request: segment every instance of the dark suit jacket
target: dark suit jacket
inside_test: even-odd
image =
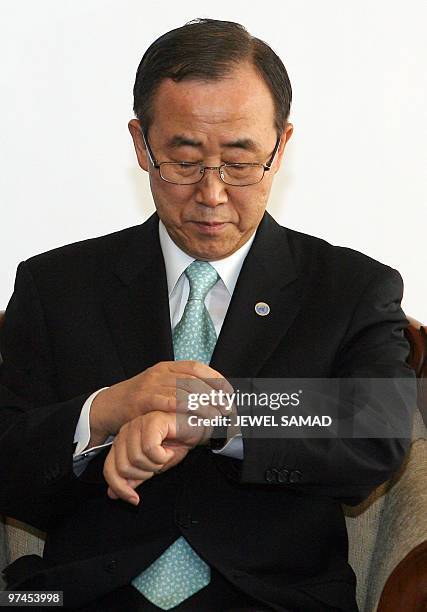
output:
[[[347,561],[347,537],[341,502],[358,503],[400,466],[409,445],[408,439],[370,439],[330,441],[326,439],[244,440],[244,461],[215,455],[205,447],[193,449],[179,466],[142,484],[140,507],[108,499],[102,473],[106,450],[94,459],[79,479],[72,471],[73,436],[82,405],[92,391],[130,377],[160,361],[173,359],[165,269],[158,238],[156,214],[142,225],[38,255],[20,265],[0,338],[4,363],[1,370],[0,425],[0,511],[48,531],[44,558],[24,557],[7,568],[9,587],[63,589],[67,606],[80,606],[130,581],[182,533],[199,553],[239,588],[279,611],[288,608],[305,612],[334,609],[355,612],[355,577]],[[281,227],[266,213],[242,269],[210,365],[228,377],[413,377],[406,363],[409,348],[402,332],[407,323],[400,306],[402,283],[398,272],[357,252]],[[269,303],[271,315],[259,318],[253,308],[257,301]],[[399,410],[399,397],[390,409]],[[271,478],[281,472],[288,478]]]

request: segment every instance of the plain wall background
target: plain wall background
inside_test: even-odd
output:
[[[250,2],[217,0],[213,3],[128,0],[1,0],[0,5],[0,196],[1,208],[0,309],[5,307],[12,291],[17,263],[32,255],[66,243],[114,231],[141,222],[154,210],[146,176],[137,165],[126,124],[132,115],[132,89],[137,66],[146,47],[160,34],[198,16],[241,21],[253,34],[267,41],[282,56],[295,91],[291,116],[294,129],[281,172],[277,175],[269,210],[284,225],[366,253],[400,270],[405,282],[404,309],[427,324],[426,241],[427,96],[426,43],[427,4],[422,0],[413,0],[406,4],[391,0],[321,0]]]

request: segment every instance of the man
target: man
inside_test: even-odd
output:
[[[263,440],[230,426],[217,441],[211,427],[192,429],[183,425],[179,397],[191,388],[228,390],[227,378],[413,377],[405,361],[409,350],[402,331],[407,323],[400,306],[402,285],[399,273],[361,254],[281,227],[265,211],[272,183],[293,130],[288,120],[292,90],[283,63],[266,44],[252,37],[239,24],[203,19],[169,32],[153,43],[140,62],[134,89],[136,119],[128,123],[140,167],[148,173],[157,213],[142,225],[40,255],[20,265],[1,337],[3,359],[0,423],[0,511],[48,531],[43,560],[36,556],[20,558],[5,571],[9,588],[63,590],[66,607],[83,610],[199,610],[356,611],[354,575],[347,562],[347,539],[341,503],[358,503],[400,466],[409,444],[405,438]],[[395,394],[390,409],[399,410],[401,399]]]

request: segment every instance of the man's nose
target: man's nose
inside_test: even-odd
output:
[[[214,207],[227,201],[228,197],[225,183],[220,178],[218,169],[210,168],[205,168],[204,175],[200,182],[195,185],[196,189],[196,201],[201,204],[208,206]]]

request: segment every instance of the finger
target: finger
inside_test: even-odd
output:
[[[130,486],[128,479],[123,478],[117,475],[112,476],[108,483],[110,491],[115,495],[110,497],[113,499],[121,499],[136,506],[139,502],[139,498],[138,494],[134,491],[134,487]],[[133,480],[132,478],[132,482],[142,484],[143,481]],[[135,487],[139,485],[135,485]]]
[[[127,460],[131,467],[140,470],[150,471],[156,473],[162,468],[163,463],[152,461],[142,450],[144,426],[144,419],[135,419],[128,424],[126,442],[126,458],[124,454],[123,455],[124,462]],[[137,472],[133,473],[129,473],[128,477],[134,478],[138,478]]]
[[[206,380],[210,381],[210,379],[215,380],[215,386],[219,384],[224,386],[227,382],[228,386],[231,390],[231,385],[226,380],[220,372],[201,362],[186,360],[171,362],[170,370],[175,373],[193,376],[202,380]]]
[[[139,485],[143,484],[143,481],[132,479],[128,479],[128,484],[134,491]],[[110,487],[109,486],[107,491],[108,495],[111,499],[118,499],[118,497]],[[136,492],[135,490],[135,494],[138,495]]]
[[[141,392],[139,401],[143,403],[144,407],[144,412],[156,410],[168,412],[172,412],[176,410],[174,399],[180,400],[180,393],[182,401],[182,393],[210,393],[214,389],[209,384],[197,377],[188,375],[180,374],[178,379],[176,373],[173,375],[159,375],[157,385],[150,385],[149,393]]]
[[[122,440],[119,444],[114,444],[114,463],[110,473],[110,478],[109,483],[112,489],[117,492],[118,496],[121,497],[120,493],[116,490],[119,488],[123,491],[128,491],[132,497],[129,487],[133,490],[132,482],[137,482],[139,484],[153,477],[153,472],[150,470],[142,470],[130,465],[126,454],[125,437],[122,432],[121,436]],[[128,436],[128,427],[125,432]]]
[[[222,377],[205,378],[203,379],[207,384],[215,390],[219,391],[223,391],[225,393],[230,395],[234,393],[234,389],[230,382],[226,378]]]
[[[170,371],[173,375],[173,380],[171,380],[162,373],[158,373],[161,384],[168,387],[177,386],[187,390],[189,384],[195,384],[194,391],[198,390],[197,384],[201,384],[200,391],[202,392],[214,390],[221,390],[227,393],[231,394],[235,391],[229,381],[218,371],[203,363],[195,361],[184,361],[170,362]]]
[[[147,459],[155,464],[159,464],[163,467],[171,458],[172,454],[169,448],[162,446],[162,442],[159,443],[156,435],[155,439],[152,438],[146,433],[141,443],[142,445],[142,453]],[[172,414],[172,418],[176,419],[176,416]],[[176,430],[176,426],[174,429]]]
[[[200,379],[200,378],[188,376],[184,378],[176,378],[176,395],[178,399],[178,392],[182,392],[194,394],[201,394],[210,395],[213,393],[217,393],[218,389],[214,388],[210,383],[210,379]]]
[[[189,395],[193,393],[193,402],[195,396],[209,396],[216,392],[213,388],[203,381],[197,378],[187,376],[186,378],[178,379],[174,379],[174,386],[159,387],[157,392],[151,395],[142,395],[141,397],[144,407],[143,413],[154,411],[171,412],[169,413],[180,412],[187,412],[189,408]]]
[[[108,485],[107,494],[112,499],[121,499],[136,506],[139,502],[139,496],[124,478],[120,477],[116,470],[115,463],[115,448],[112,447],[104,463],[104,469],[103,471],[104,477]]]
[[[169,435],[176,437],[176,413],[171,414],[160,411],[152,411],[144,415],[137,417],[123,426],[113,441],[112,447],[114,451],[108,459],[107,466],[111,472],[113,467],[121,477],[132,477],[140,479],[153,472],[158,472],[163,465],[170,459],[170,452],[162,446],[163,440]],[[115,466],[110,466],[113,459]]]
[[[172,451],[173,449],[173,454],[171,458],[165,465],[162,471],[165,471],[181,462],[187,455],[190,449],[186,447],[182,445],[176,446],[171,446]]]
[[[111,499],[115,500],[120,499],[118,495],[109,487],[108,486],[107,493],[108,497]],[[136,480],[130,480],[128,481],[129,487],[130,485],[132,489],[136,489],[143,482]],[[140,499],[139,495],[135,492],[135,496],[134,501],[130,501],[135,505],[137,505],[140,503]]]
[[[107,495],[112,499],[119,499],[118,495],[108,486],[107,491]]]
[[[190,422],[190,415],[176,414],[177,439],[180,441],[180,446],[187,446],[191,448],[199,444],[209,436],[211,427],[206,423],[204,417],[202,423],[198,423]]]
[[[185,391],[181,389],[177,389],[176,413],[184,414],[185,413],[206,417],[217,416],[227,416],[232,412],[234,403],[234,395],[223,392],[207,387],[202,391],[200,386],[193,388],[190,383],[188,386],[189,391]]]
[[[150,394],[157,394],[175,397],[177,387],[188,390],[190,384],[192,392],[207,392],[212,390],[213,386],[204,381],[212,377],[215,379],[215,387],[219,384],[225,385],[230,384],[218,372],[202,363],[191,361],[184,361],[182,362],[172,362],[170,369],[160,368],[152,375],[156,384],[150,383]],[[175,366],[176,363],[191,364],[191,366],[187,366],[183,369],[181,365]],[[202,366],[202,370],[199,370],[199,366]],[[227,387],[231,392],[231,386]]]
[[[201,396],[198,394],[188,394],[185,396],[184,392],[181,392],[179,401],[177,399],[176,415],[187,415],[187,418],[194,416],[205,418],[221,417],[230,413],[229,406],[229,402],[225,400],[221,403],[218,397],[218,403],[214,404],[210,403],[215,402],[215,398],[210,398],[210,396]]]
[[[176,413],[179,414],[187,414],[185,413],[194,414],[195,409],[196,411],[199,407],[199,403],[198,400],[201,392],[190,391],[186,391],[182,389],[176,389]],[[190,386],[189,384],[189,389],[191,389]]]
[[[154,471],[158,471],[161,466],[154,464],[148,460],[141,463],[141,466],[137,466],[132,463],[129,457],[128,451],[129,445],[129,439],[131,435],[130,423],[123,427],[121,431],[114,441],[113,446],[115,450],[114,459],[114,466],[117,473],[121,478],[127,479],[132,478],[144,481],[152,477]],[[138,444],[140,447],[139,434],[138,436]]]
[[[141,415],[151,411],[170,412],[176,412],[176,386],[172,388],[168,388],[169,393],[165,393],[160,388],[158,392],[142,393],[141,394],[138,400]]]

